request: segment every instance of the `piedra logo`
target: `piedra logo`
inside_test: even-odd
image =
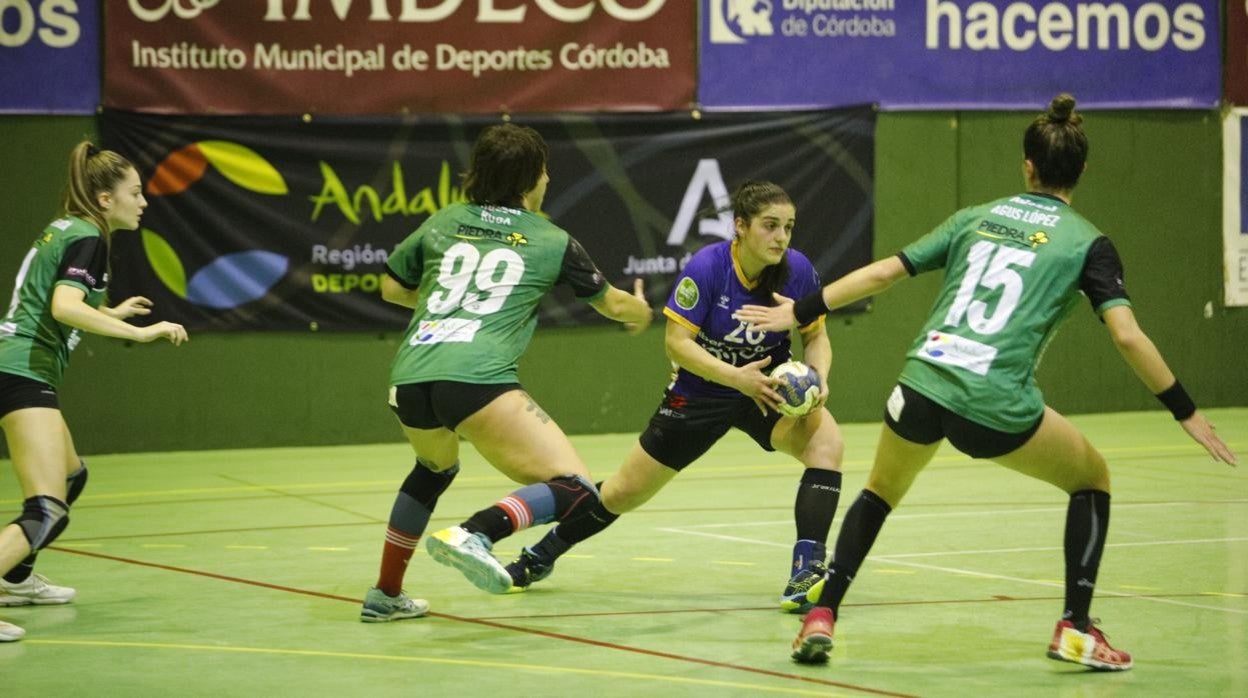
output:
[[[285,256],[262,250],[249,250],[224,254],[201,267],[188,279],[186,269],[179,255],[165,238],[154,230],[143,228],[141,232],[142,244],[149,263],[160,281],[177,296],[197,306],[221,310],[234,308],[263,297],[284,277],[291,261]],[[147,184],[145,192],[147,197],[172,196],[184,192],[203,177],[210,166],[239,188],[266,195],[281,196],[289,192],[283,176],[265,159],[247,147],[227,141],[206,140],[190,144],[172,153],[159,163]]]

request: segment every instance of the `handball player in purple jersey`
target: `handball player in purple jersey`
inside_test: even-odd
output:
[[[747,433],[763,450],[787,452],[804,467],[795,501],[796,543],[779,606],[785,611],[801,612],[809,608],[807,592],[823,579],[826,541],[840,494],[843,445],[838,426],[824,406],[832,350],[821,319],[799,328],[804,360],[816,370],[823,386],[815,409],[803,417],[785,417],[775,410],[781,399],[768,372],[792,357],[789,331],[754,331],[731,315],[744,304],[772,303],[772,292],[794,299],[820,289],[819,277],[807,257],[788,247],[795,222],[795,206],[781,187],[769,182],[751,181],[738,188],[732,196],[735,239],[712,244],[698,251],[685,267],[664,310],[667,320],[665,346],[676,373],[653,417],[619,470],[600,485],[601,501],[577,517],[563,521],[507,567],[514,584],[511,591],[520,591],[551,574],[555,560],[576,544],[605,529],[621,515],[645,503],[733,427]]]

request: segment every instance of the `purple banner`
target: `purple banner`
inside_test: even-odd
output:
[[[100,10],[97,0],[9,0],[0,2],[0,112],[17,113],[61,113],[94,114],[100,98],[99,25]]]
[[[884,109],[1038,109],[1060,91],[1075,94],[1081,108],[1213,108],[1221,95],[1221,10],[1216,0],[1087,2],[1051,0],[704,0],[701,27],[699,98],[705,109],[815,108],[877,102]]]

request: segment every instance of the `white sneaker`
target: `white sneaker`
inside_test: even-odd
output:
[[[10,583],[0,578],[0,606],[51,605],[68,603],[76,597],[76,590],[70,587],[58,586],[48,583],[47,577],[34,573],[24,581],[19,583]]]
[[[457,526],[435,532],[426,539],[426,548],[433,560],[442,564],[456,568],[475,586],[484,591],[494,594],[506,594],[512,585],[512,579],[505,566],[492,555],[490,541],[483,534],[472,534],[461,527]]]
[[[395,597],[388,596],[378,588],[374,587],[369,589],[363,602],[360,618],[362,622],[385,622],[425,616],[429,610],[429,603],[423,599],[414,599],[401,592]]]
[[[0,642],[11,642],[19,640],[25,635],[25,631],[20,627],[0,620]]]

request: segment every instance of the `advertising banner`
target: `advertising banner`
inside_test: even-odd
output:
[[[1075,95],[1081,108],[1212,108],[1221,98],[1220,3],[1216,0],[1089,2],[1073,0],[703,0],[698,98],[707,109],[820,108],[875,102],[885,109],[1040,109],[1061,91]]]
[[[1235,105],[1248,106],[1248,0],[1230,0],[1227,4],[1227,20],[1225,95],[1227,102]]]
[[[90,114],[95,112],[100,100],[99,11],[98,0],[79,0],[75,2],[60,0],[0,0],[0,113],[41,113]]]
[[[679,110],[693,107],[695,81],[696,4],[682,0],[508,0],[250,0],[244,3],[215,0],[105,0],[105,105],[116,108],[167,113],[236,114],[321,114],[496,113],[621,110],[634,111]]]
[[[139,231],[114,236],[111,296],[143,295],[155,301],[161,317],[198,329],[345,330],[402,328],[411,312],[380,300],[379,287],[388,253],[433,212],[465,198],[460,185],[476,135],[494,120],[441,117],[378,120],[263,117],[172,117],[105,110],[100,121],[103,143],[133,159],[140,171],[148,204]],[[859,109],[789,114],[710,115],[698,120],[686,115],[571,115],[514,120],[537,129],[550,144],[550,183],[542,213],[579,240],[611,283],[631,290],[634,277],[645,280],[647,297],[657,306],[665,301],[682,267],[697,248],[733,236],[732,215],[725,211],[731,189],[750,179],[770,179],[786,189],[798,209],[792,246],[810,257],[826,282],[870,261],[872,255],[874,111]],[[602,320],[591,308],[560,288],[538,310],[541,322],[557,324]]]
[[[1248,161],[1248,108],[1237,108],[1227,112],[1223,123],[1224,147],[1224,213],[1223,218],[1225,282],[1225,305],[1230,306],[1248,306],[1248,176],[1244,176]]]

